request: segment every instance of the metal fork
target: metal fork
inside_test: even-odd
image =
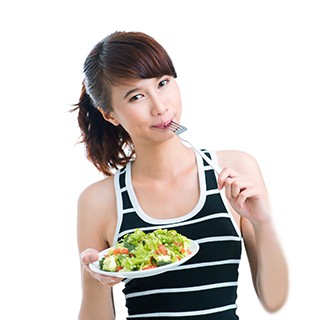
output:
[[[220,167],[215,163],[201,150],[195,146],[188,140],[181,136],[181,134],[188,130],[187,129],[187,128],[181,125],[176,123],[173,121],[171,121],[168,125],[167,127],[173,132],[183,141],[187,143],[204,159],[216,172],[219,175],[221,171],[222,171]]]

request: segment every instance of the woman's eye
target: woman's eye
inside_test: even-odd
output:
[[[138,94],[136,95],[131,98],[130,97],[130,101],[134,101],[138,100],[142,98],[142,94]]]
[[[160,80],[159,87],[162,87],[166,85],[166,84],[170,81],[166,79],[161,81]]]

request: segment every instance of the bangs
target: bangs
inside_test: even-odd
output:
[[[125,79],[133,78],[140,79],[146,79],[160,77],[165,75],[169,75],[176,78],[177,76],[174,66],[169,56],[162,46],[161,46],[152,38],[143,34],[132,33],[124,38],[117,40],[117,36],[113,35],[113,39],[106,39],[110,44],[105,48],[108,52],[104,53],[105,61],[103,61],[105,75],[108,79],[110,84],[115,85],[121,83]]]

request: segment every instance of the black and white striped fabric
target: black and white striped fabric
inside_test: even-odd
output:
[[[172,270],[159,275],[143,278],[124,280],[125,284],[124,292],[129,315],[127,319],[190,320],[230,320],[239,319],[236,313],[238,270],[240,259],[242,238],[238,227],[226,207],[223,194],[218,190],[215,172],[204,160],[197,155],[197,159],[200,189],[200,196],[197,205],[190,213],[175,219],[154,219],[144,213],[137,200],[131,182],[131,164],[118,171],[115,176],[115,185],[117,197],[118,221],[114,244],[126,234],[133,232],[137,227],[148,233],[158,228],[167,229],[174,229],[178,232],[198,242],[200,246],[199,252],[186,263]],[[206,150],[206,154],[216,161],[214,153],[209,154]],[[178,202],[184,199],[177,199]]]

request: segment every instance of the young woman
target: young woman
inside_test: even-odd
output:
[[[129,319],[149,319],[228,320],[237,319],[236,306],[238,269],[243,241],[251,268],[253,284],[260,300],[265,309],[271,312],[278,310],[285,303],[288,287],[287,265],[273,227],[267,192],[258,164],[253,157],[246,153],[238,151],[205,152],[223,169],[218,176],[207,163],[167,128],[171,121],[179,122],[181,111],[181,100],[174,67],[167,53],[153,38],[139,32],[117,32],[110,35],[97,44],[90,53],[84,64],[85,77],[82,92],[77,108],[79,113],[78,118],[88,157],[98,169],[105,174],[106,178],[89,186],[80,195],[78,205],[78,240],[82,270],[82,302],[78,319],[115,319],[112,292],[112,287],[122,279],[104,276],[91,271],[88,266],[90,262],[96,261],[98,252],[113,245],[126,234],[138,228],[149,232],[160,228],[173,229],[199,243],[201,249],[192,259],[174,270],[156,276],[126,280],[124,292],[128,309]]]

